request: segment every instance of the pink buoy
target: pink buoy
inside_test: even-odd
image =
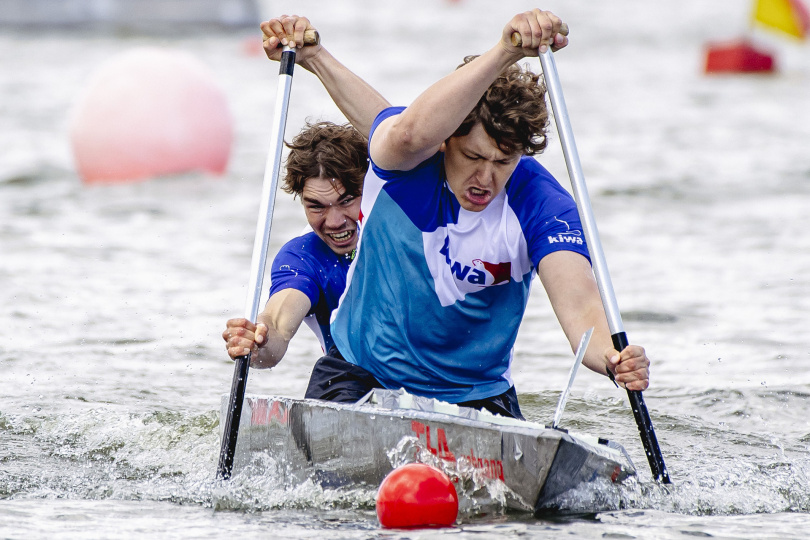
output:
[[[99,68],[74,108],[70,130],[71,143],[79,176],[87,183],[119,183],[146,179],[164,175],[196,171],[205,171],[217,175],[223,174],[227,165],[233,137],[232,121],[226,98],[205,66],[189,54],[154,48],[140,48],[122,54]]]
[[[261,37],[249,37],[243,39],[241,45],[242,53],[246,56],[260,56],[264,54],[263,41]]]

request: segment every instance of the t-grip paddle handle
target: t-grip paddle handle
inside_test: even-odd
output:
[[[313,29],[309,29],[304,32],[304,46],[318,45],[320,42],[320,38],[319,33]]]
[[[522,38],[519,32],[514,32],[511,36],[511,41],[512,45],[518,47],[522,46]],[[559,33],[560,33],[566,36],[569,34],[569,28],[566,23],[562,23],[561,28]]]
[[[304,46],[309,46],[318,45],[320,42],[320,37],[318,31],[313,29],[309,29],[304,31]]]

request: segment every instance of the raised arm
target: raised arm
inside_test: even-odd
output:
[[[379,112],[390,105],[384,97],[366,82],[338,61],[320,44],[308,46],[303,46],[305,30],[315,30],[308,19],[303,17],[285,15],[260,24],[264,37],[264,48],[268,57],[273,60],[280,60],[281,45],[289,45],[296,48],[296,62],[318,77],[335,103],[347,119],[359,132],[368,138],[372,123]]]
[[[271,296],[263,312],[258,315],[256,325],[243,318],[228,320],[222,335],[231,359],[251,353],[251,366],[257,368],[271,368],[281,360],[286,352],[290,341],[302,323],[312,304],[306,294],[295,289],[284,289]]]
[[[591,327],[595,329],[583,363],[593,371],[606,375],[608,370],[613,373],[618,384],[630,390],[645,390],[649,384],[649,361],[643,348],[636,345],[630,345],[620,353],[614,349],[597,285],[588,261],[580,254],[569,251],[558,251],[545,256],[538,265],[538,272],[556,315],[573,349],[577,346],[583,334]]]
[[[568,41],[563,32],[562,21],[552,13],[536,9],[515,16],[507,23],[497,44],[479,57],[435,83],[419,96],[403,113],[385,120],[378,127],[370,144],[370,152],[373,161],[383,169],[396,170],[409,170],[437,152],[443,142],[451,136],[477,103],[486,90],[507,67],[526,56],[538,56],[538,48],[551,46],[555,49],[564,47]],[[522,46],[512,46],[511,35],[516,32],[521,35]]]

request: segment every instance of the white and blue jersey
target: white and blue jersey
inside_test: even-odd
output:
[[[333,310],[337,307],[340,297],[345,289],[347,272],[351,261],[349,257],[336,254],[313,231],[290,240],[282,247],[272,262],[270,296],[281,290],[291,288],[305,293],[311,302],[311,307],[304,320],[318,338],[323,350],[327,352],[334,343],[330,331],[330,318]]]
[[[347,288],[333,317],[332,334],[344,359],[369,371],[387,388],[404,388],[412,393],[458,403],[500,395],[513,385],[510,374],[513,347],[529,295],[534,271],[545,254],[566,249],[589,257],[575,204],[568,192],[533,158],[523,157],[503,190],[481,213],[463,209],[445,181],[441,152],[410,171],[386,171],[372,163],[363,187],[361,231],[356,259],[350,269]],[[381,121],[404,110],[393,107],[382,112],[375,121],[372,132]]]

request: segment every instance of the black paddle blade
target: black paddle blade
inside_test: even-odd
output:
[[[221,449],[217,472],[217,478],[225,480],[229,479],[231,475],[240,421],[246,389],[246,385],[250,361],[250,355],[236,357],[228,411],[223,431]]]
[[[627,390],[628,396],[644,448],[646,453],[653,477],[657,481],[661,480],[665,484],[671,483],[647,408],[641,392]],[[617,351],[621,351],[629,345],[628,340],[624,331],[611,335],[614,347]]]
[[[634,415],[653,476],[656,481],[660,480],[663,484],[672,484],[666,468],[652,424],[652,423],[641,392],[628,390],[627,392]]]

